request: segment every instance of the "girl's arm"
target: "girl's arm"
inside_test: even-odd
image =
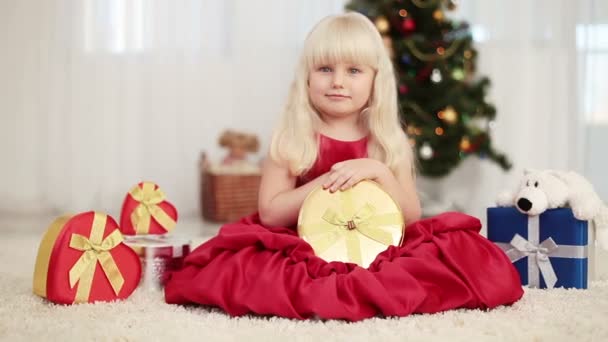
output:
[[[300,187],[296,188],[296,176],[291,175],[287,167],[276,164],[268,154],[264,162],[258,200],[258,207],[260,219],[265,226],[276,227],[288,227],[297,224],[299,210],[308,194],[316,187],[322,185],[326,179],[327,174],[322,175]]]
[[[369,179],[378,182],[381,186],[399,205],[402,210],[406,225],[420,219],[421,215],[421,209],[415,186],[414,178],[411,171],[411,168],[407,160],[403,160],[398,167],[399,171],[396,176],[385,164],[377,160],[369,158],[355,159],[334,164],[327,177],[327,181],[322,185],[332,191],[345,190],[353,186],[360,181],[364,179]]]

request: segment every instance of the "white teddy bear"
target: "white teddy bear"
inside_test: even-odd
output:
[[[513,193],[505,192],[498,197],[497,202],[499,206],[514,206],[522,213],[528,215],[538,215],[549,209],[566,206],[570,206],[575,217],[580,220],[593,221],[596,228],[596,238],[601,248],[608,250],[608,207],[604,204],[588,181],[580,175],[574,172],[568,172],[548,170],[524,170],[524,176],[517,190]]]

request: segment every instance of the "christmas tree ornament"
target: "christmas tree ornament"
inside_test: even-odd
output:
[[[488,128],[488,121],[486,118],[482,117],[475,117],[467,121],[466,125],[469,130],[474,134],[478,134],[487,130]]]
[[[408,14],[407,10],[403,9],[400,9],[398,13],[399,13],[400,16],[404,18],[408,16]]]
[[[445,53],[445,48],[441,47],[438,47],[436,50],[438,55],[443,56]]]
[[[496,122],[494,120],[490,120],[492,121],[489,121],[488,125],[489,129],[493,131],[494,130],[496,129]]]
[[[409,90],[409,89],[406,84],[405,86],[404,84],[403,86],[403,84],[399,86],[399,93],[403,94],[407,94]]]
[[[427,143],[426,142],[420,147],[419,152],[419,154],[422,159],[427,160],[432,158],[433,154],[433,150],[431,146]]]
[[[458,69],[454,69],[454,71],[452,73],[452,78],[459,81],[463,79],[464,79],[464,73],[462,69],[456,68]]]
[[[438,83],[442,81],[442,77],[441,73],[439,69],[433,69],[432,72],[431,77],[431,81],[435,82],[433,83]]]
[[[453,107],[449,106],[442,111],[442,119],[451,124],[454,124],[458,119],[458,114],[454,109]]]
[[[414,31],[416,27],[415,21],[411,18],[407,17],[409,18],[405,18],[402,22],[402,28],[404,32],[408,33]]]
[[[407,65],[411,64],[412,60],[410,55],[408,53],[404,53],[403,55],[402,53],[401,60],[402,62]]]
[[[375,23],[376,27],[381,34],[384,34],[388,32],[390,28],[390,25],[388,20],[383,16],[379,16],[381,17],[376,18]]]
[[[416,80],[420,82],[427,80],[430,76],[433,70],[431,65],[428,65],[428,66],[421,69],[416,75]]]
[[[433,14],[433,18],[438,21],[442,21],[444,18],[443,11],[439,10],[434,11]]]
[[[460,142],[460,144],[459,146],[461,151],[467,152],[470,150],[471,146],[471,144],[469,139],[467,136],[463,136]]]
[[[441,127],[436,127],[435,130],[435,134],[439,136],[442,136],[444,133],[444,129]]]

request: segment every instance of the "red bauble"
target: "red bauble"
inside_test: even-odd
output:
[[[416,26],[415,21],[411,18],[405,18],[402,22],[402,29],[406,32],[410,32],[414,30],[415,30]]]
[[[416,79],[418,82],[422,82],[428,80],[429,76],[431,75],[432,69],[433,69],[431,65],[428,65],[423,68],[424,69],[419,70],[418,74],[416,75]]]
[[[403,84],[399,86],[399,92],[402,94],[406,94],[409,90],[408,86]]]

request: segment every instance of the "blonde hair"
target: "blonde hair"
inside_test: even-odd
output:
[[[363,15],[353,12],[345,14],[327,17],[319,22],[307,36],[289,93],[282,119],[273,134],[270,149],[271,158],[276,162],[287,166],[293,175],[301,175],[312,167],[318,157],[318,141],[315,131],[321,122],[321,117],[309,100],[308,91],[308,79],[310,70],[321,65],[336,63],[342,61],[370,66],[375,72],[374,82],[367,108],[363,110],[361,119],[366,121],[370,134],[368,142],[368,153],[369,157],[382,161],[396,174],[400,172],[397,168],[398,164],[406,158],[413,169],[412,150],[400,123],[397,99],[396,82],[391,60],[385,48],[380,35],[373,24]]]

